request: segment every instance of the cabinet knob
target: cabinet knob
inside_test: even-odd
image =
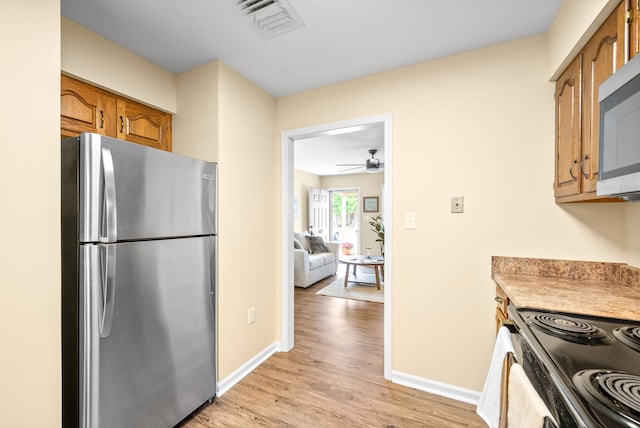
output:
[[[502,297],[498,296],[496,296],[494,300],[499,303],[501,304],[505,301],[504,300]]]

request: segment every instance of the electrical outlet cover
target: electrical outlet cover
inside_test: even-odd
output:
[[[463,213],[463,197],[461,196],[459,197],[452,197],[451,200],[451,213]]]

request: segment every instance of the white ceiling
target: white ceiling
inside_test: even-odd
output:
[[[384,145],[384,130],[383,123],[369,124],[349,128],[345,128],[304,139],[296,139],[294,147],[294,168],[313,173],[319,176],[366,173],[366,160],[372,158],[367,150],[376,149],[375,158],[383,162],[385,158]],[[340,166],[336,164],[362,164],[359,169],[352,166]]]
[[[215,60],[220,60],[275,97],[279,97],[367,75],[546,32],[560,8],[563,0],[293,0],[287,0],[304,23],[303,27],[265,41],[232,6],[240,0],[61,0],[62,15],[167,70],[177,74]],[[358,140],[352,151],[361,152],[359,163],[367,159],[369,147],[381,149],[380,142],[372,142],[367,134],[366,139]],[[354,159],[332,159],[331,163],[353,163]],[[355,144],[355,134],[348,139]],[[329,152],[325,149],[315,155]]]

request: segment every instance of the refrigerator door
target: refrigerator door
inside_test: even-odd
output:
[[[79,242],[111,242],[173,237],[207,235],[216,233],[216,164],[94,134],[85,133],[74,139],[65,140],[63,144],[76,144],[79,149]]]
[[[216,394],[214,303],[215,236],[105,244],[81,245],[81,317],[86,327],[81,328],[81,427],[86,428],[149,428],[173,426]]]

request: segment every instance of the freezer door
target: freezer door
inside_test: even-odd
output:
[[[65,140],[64,144],[79,144],[79,242],[108,242],[216,234],[216,164],[94,134],[84,133],[76,139]]]
[[[85,428],[149,428],[173,426],[215,395],[216,381],[214,294],[215,236],[111,244],[83,245],[81,251],[81,282],[84,324],[81,342],[82,356],[81,426]]]

